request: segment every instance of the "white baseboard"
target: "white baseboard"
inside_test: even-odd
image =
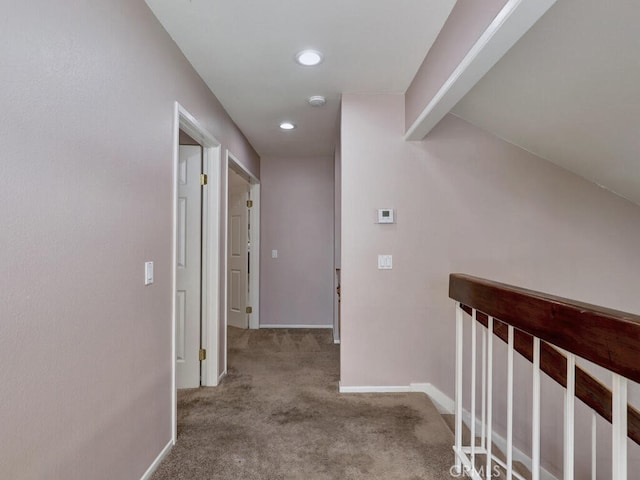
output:
[[[424,393],[429,396],[440,414],[450,414],[455,412],[455,402],[431,384],[427,383],[412,383],[410,385],[411,391]]]
[[[340,344],[342,342],[338,339],[334,339],[334,342],[332,343],[336,344]]]
[[[266,324],[262,324],[258,327],[261,329],[271,329],[269,328],[277,329],[333,329],[333,325],[313,325],[291,324],[292,325],[284,324],[272,324],[274,325],[269,324],[265,325]]]
[[[417,384],[410,384],[411,391],[422,392],[428,395],[440,413],[451,414],[455,414],[455,401],[431,384],[427,383]],[[519,449],[513,446],[513,457],[514,461],[518,461],[525,465],[530,472],[532,463],[530,457]],[[493,431],[492,436],[493,443],[503,452],[506,452],[506,447],[507,443],[504,437]],[[540,471],[541,480],[559,480],[555,476],[541,466]],[[463,422],[468,425],[471,423],[471,414],[467,411],[463,409]],[[481,420],[476,417],[476,432],[481,431]]]
[[[156,458],[143,475],[140,480],[146,480],[150,479],[153,474],[167,454],[169,453],[173,446],[173,441],[171,440],[162,450]]]
[[[221,373],[218,377],[217,384],[219,385],[223,378],[226,377],[227,373],[226,369],[225,371]]]
[[[340,393],[404,393],[412,391],[409,386],[343,386],[340,381],[339,390]]]

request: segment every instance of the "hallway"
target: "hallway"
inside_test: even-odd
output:
[[[452,460],[452,436],[440,416],[424,394],[338,394],[339,346],[333,344],[330,330],[294,329],[242,330],[229,327],[229,373],[219,387],[179,391],[178,442],[152,478],[156,480],[243,479],[267,479],[271,480],[300,479],[328,480],[333,479],[446,479]]]

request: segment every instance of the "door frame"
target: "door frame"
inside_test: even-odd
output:
[[[249,282],[252,287],[248,301],[253,310],[249,317],[249,329],[256,329],[260,328],[259,313],[260,291],[260,275],[259,271],[260,263],[260,181],[248,169],[244,167],[232,153],[227,148],[222,168],[224,175],[224,187],[225,197],[224,218],[225,232],[228,227],[229,207],[227,199],[229,190],[228,171],[230,167],[242,176],[246,178],[250,186],[249,193],[254,206],[250,209],[249,218],[251,229],[250,264]],[[227,330],[228,320],[227,303],[228,281],[228,243],[225,235],[224,270],[224,290],[225,294],[223,300],[224,334],[225,338],[224,369],[225,375],[227,370]]]
[[[203,386],[218,386],[218,380],[220,340],[219,335],[221,295],[220,288],[220,233],[221,154],[221,143],[212,135],[183,107],[175,101],[174,112],[173,139],[172,247],[171,285],[172,323],[171,346],[172,384],[172,437],[174,445],[177,437],[176,346],[176,330],[177,244],[176,240],[178,225],[177,203],[178,199],[179,132],[183,130],[201,145],[203,150],[203,171],[207,176],[207,188],[203,189],[202,210],[202,295],[201,301],[202,311],[202,327],[201,344],[207,351],[207,358],[202,363],[201,382]]]

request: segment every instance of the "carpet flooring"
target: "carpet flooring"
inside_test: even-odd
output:
[[[241,330],[229,327],[228,374],[218,387],[181,390],[178,394],[178,442],[152,476],[152,480],[215,480],[219,479],[268,480],[327,480],[344,479],[427,480],[450,479],[449,470],[453,460],[453,437],[428,397],[420,393],[386,394],[342,394],[338,392],[339,370],[339,346],[333,344],[330,330],[284,329]]]

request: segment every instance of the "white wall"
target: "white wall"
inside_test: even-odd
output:
[[[261,169],[261,274],[260,318],[261,326],[286,325],[333,326],[334,246],[334,157],[312,157],[278,158],[262,158]],[[272,250],[278,250],[278,259],[272,259]]]
[[[342,107],[342,311],[341,378],[342,386],[386,386],[430,382],[451,397],[454,392],[454,303],[448,297],[448,274],[462,272],[630,312],[640,312],[640,298],[637,294],[637,273],[640,269],[640,207],[493,136],[449,114],[423,142],[403,142],[404,100],[402,95],[344,95]],[[550,413],[544,445],[548,458],[558,454],[557,418]],[[397,208],[396,225],[375,225],[375,209],[381,207]],[[377,254],[393,254],[393,271],[377,270]],[[518,439],[527,442],[527,429],[515,433]],[[520,386],[522,402],[526,402],[528,385]],[[523,403],[518,420],[528,421]],[[503,417],[497,416],[498,427],[504,425]],[[504,385],[496,384],[497,392],[504,391]],[[547,399],[557,398],[558,394],[549,393]]]
[[[15,479],[138,479],[171,439],[171,340],[172,169],[174,101],[178,101],[249,168],[259,175],[259,158],[143,2],[126,0],[98,0],[90,2],[56,2],[37,0],[6,5],[0,20],[0,42],[2,53],[0,199],[0,386],[0,425],[0,477]],[[143,265],[146,260],[155,261],[155,284],[143,286]]]

